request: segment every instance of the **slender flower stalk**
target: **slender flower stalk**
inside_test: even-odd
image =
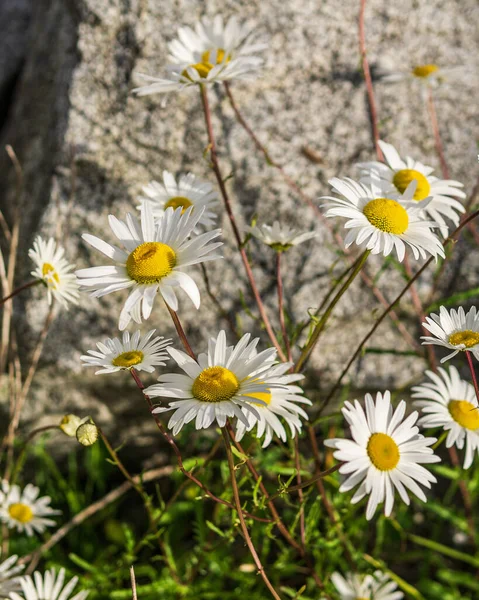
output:
[[[178,316],[177,312],[173,310],[165,303],[167,307],[174,324],[180,340],[182,343],[186,351],[193,360],[196,360],[196,356],[189,343],[186,335],[183,328]]]
[[[320,320],[318,321],[308,342],[304,348],[296,365],[294,371],[297,372],[301,371],[312,352],[336,305],[347,290],[363,267],[370,253],[370,250],[365,250],[360,259],[351,273],[348,278],[333,298]]]
[[[260,315],[271,342],[277,350],[281,360],[285,361],[286,358],[273,330],[258,290],[247,254],[242,244],[242,241],[225,184],[219,165],[214,134],[211,117],[211,112],[208,99],[207,91],[205,85],[200,85],[202,103],[209,142],[210,156],[213,170],[215,174],[221,193],[227,214],[230,221],[237,246],[240,253],[251,288],[257,304]]]
[[[236,478],[234,461],[229,434],[227,429],[225,426],[222,431],[227,457],[230,474],[231,482],[236,509],[240,522],[241,529],[247,545],[252,557],[265,584],[268,588],[271,594],[275,600],[281,600],[281,598],[271,583],[267,575],[254,545],[249,534],[247,526],[244,517]]]
[[[281,273],[281,254],[283,253],[278,251],[276,254],[276,264],[277,284],[278,302],[279,318],[283,339],[285,345],[287,357],[289,362],[292,362],[292,355],[291,348],[287,331],[284,316],[284,308],[283,285]]]
[[[465,353],[469,367],[477,399],[478,399],[479,402],[479,388],[472,359],[471,352],[467,351]]]
[[[5,297],[0,300],[0,305],[2,305],[7,301],[11,299],[26,289],[42,283],[42,280],[36,279],[22,285],[17,288],[11,293]]]
[[[444,149],[441,138],[437,116],[432,89],[429,86],[427,100],[427,107],[429,114],[436,147],[436,151],[438,155],[441,167],[442,174],[444,179],[448,180],[450,176],[449,174],[449,170],[445,156]]]

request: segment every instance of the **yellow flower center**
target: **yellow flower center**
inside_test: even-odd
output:
[[[428,197],[431,188],[427,178],[421,173],[415,170],[409,169],[404,169],[396,172],[393,178],[393,183],[400,193],[404,193],[410,183],[414,180],[418,183],[413,197],[414,200],[419,201]]]
[[[25,504],[21,503],[13,503],[8,508],[8,512],[11,518],[21,523],[28,523],[32,520],[34,516],[33,512],[29,506]]]
[[[203,402],[221,402],[229,400],[235,395],[239,388],[239,383],[237,378],[233,372],[221,366],[214,366],[205,369],[198,375],[193,384],[192,389],[192,393],[195,398]]]
[[[271,401],[272,398],[271,391],[266,391],[268,392],[260,392],[256,393],[246,394],[245,395],[254,399],[257,399],[263,402],[267,405],[269,405]],[[256,402],[252,402],[252,404],[259,406],[264,406],[264,404],[261,404]]]
[[[164,277],[171,273],[176,264],[176,252],[169,246],[160,242],[146,242],[141,244],[131,252],[127,259],[126,266],[127,272],[130,278],[141,284],[150,284],[157,283]]]
[[[216,63],[212,64],[210,61],[213,50],[207,50],[202,53],[202,58],[201,62],[195,64],[189,65],[197,71],[201,78],[206,78],[215,65],[229,62],[231,59],[231,55],[226,55],[225,50],[221,48],[216,48]],[[184,78],[185,77],[190,80],[192,80],[185,69],[182,74]]]
[[[479,429],[479,410],[471,402],[464,400],[451,400],[448,405],[448,409],[453,419],[461,426],[470,430],[475,430]]]
[[[423,65],[418,65],[412,70],[412,74],[416,77],[421,78],[428,78],[432,74],[438,71],[438,66],[434,64],[425,64]]]
[[[60,280],[58,275],[54,267],[49,263],[44,263],[42,269],[42,273],[43,277],[47,280],[47,284],[48,284],[52,287],[56,288]]]
[[[382,433],[373,433],[369,439],[367,446],[367,452],[370,459],[375,467],[382,471],[386,471],[394,469],[397,465],[400,457],[398,445],[396,443],[389,435]]]
[[[463,345],[467,348],[470,348],[478,344],[479,344],[479,333],[471,330],[464,330],[451,334],[449,337],[449,343],[455,346],[459,345]]]
[[[188,198],[180,196],[177,196],[172,198],[165,204],[164,209],[171,207],[175,210],[180,207],[183,207],[181,212],[183,215],[187,208],[192,207],[192,202]]]
[[[132,351],[125,352],[121,354],[112,360],[112,365],[117,367],[128,368],[132,367],[142,362],[144,355],[141,351],[136,350]]]
[[[380,198],[369,201],[363,209],[363,213],[371,224],[378,229],[384,232],[400,235],[406,231],[408,227],[409,221],[408,215],[406,211],[397,201],[386,198]]]

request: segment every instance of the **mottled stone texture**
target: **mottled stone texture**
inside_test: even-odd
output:
[[[18,282],[24,281],[30,268],[27,251],[35,233],[55,234],[59,217],[63,225],[60,239],[77,265],[101,264],[101,257],[83,245],[79,233],[87,231],[112,240],[106,219],[109,212],[121,217],[134,209],[139,188],[166,169],[176,172],[189,170],[213,180],[203,153],[207,141],[197,92],[170,96],[164,106],[161,97],[135,98],[130,92],[139,82],[135,72],[159,74],[166,62],[167,44],[180,24],[192,24],[204,11],[253,19],[270,43],[263,77],[255,82],[232,85],[237,101],[256,133],[284,168],[314,199],[328,193],[327,181],[332,175],[355,176],[354,162],[373,158],[368,108],[358,55],[357,28],[359,2],[355,0],[231,1],[155,0],[4,0],[0,8],[0,123],[0,146],[13,145],[23,165],[25,186]],[[373,68],[380,60],[402,68],[411,63],[430,62],[467,68],[465,78],[437,92],[437,106],[446,153],[453,177],[464,182],[469,193],[477,177],[476,83],[473,61],[477,55],[477,1],[452,2],[443,0],[390,2],[369,1],[366,24],[369,55]],[[326,228],[262,158],[236,120],[221,87],[211,94],[221,161],[241,227],[255,215],[266,222],[278,218],[304,229],[315,227],[321,232],[318,239],[290,252],[284,259],[286,306],[296,320],[306,319],[307,308],[318,306],[331,280],[331,264],[337,260],[337,246]],[[94,414],[102,422],[128,423],[128,435],[147,444],[150,424],[143,420],[141,399],[134,392],[127,374],[97,377],[81,370],[78,357],[102,336],[115,335],[122,294],[116,294],[97,301],[83,295],[81,306],[59,314],[49,337],[40,372],[33,389],[24,419],[45,418],[71,411]],[[413,84],[375,84],[382,136],[403,151],[439,168],[423,96]],[[358,281],[344,298],[312,361],[312,376],[307,387],[317,391],[319,383],[327,387],[372,322],[379,303]],[[237,292],[246,288],[246,302],[254,309],[226,217],[221,218],[224,229],[224,260],[208,266],[213,290],[233,318],[238,318],[242,327],[262,334],[242,309]],[[404,386],[425,367],[419,359],[367,354],[352,372],[354,387]],[[192,271],[202,290],[203,305],[197,313],[183,296],[180,314],[197,347],[218,329],[219,319],[206,294],[199,269]],[[40,329],[46,309],[41,290],[35,289],[16,302],[18,329],[26,363],[33,334]],[[442,283],[447,294],[477,284],[477,249],[461,241]],[[272,253],[251,243],[254,270],[271,314],[276,310]],[[15,198],[13,171],[3,149],[0,155],[0,207],[10,219]],[[390,323],[384,324],[372,342],[375,347],[409,349]],[[379,279],[379,286],[390,299],[402,287],[401,275],[391,265]],[[150,323],[169,337],[175,333],[159,300]],[[414,337],[420,335],[408,300],[399,311]],[[322,159],[312,163],[302,151],[306,145]],[[373,259],[370,272],[376,272],[381,262]],[[419,292],[428,292],[427,276]]]

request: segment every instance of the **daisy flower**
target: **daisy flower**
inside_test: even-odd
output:
[[[380,68],[378,73],[382,81],[389,83],[395,83],[409,80],[418,82],[423,85],[433,87],[437,86],[463,71],[463,67],[442,67],[433,63],[420,64],[412,65],[404,69],[397,70],[388,68]]]
[[[71,595],[78,581],[78,577],[73,577],[65,586],[65,569],[61,568],[57,576],[56,570],[51,568],[42,575],[39,571],[34,572],[33,577],[29,576],[20,578],[20,582],[22,590],[22,596],[14,592],[10,594],[11,600],[85,600],[90,592],[82,591],[78,592],[73,596]]]
[[[159,336],[152,337],[156,330],[152,329],[142,339],[138,330],[130,337],[129,332],[124,331],[122,341],[118,338],[108,338],[103,342],[97,342],[98,351],[89,349],[88,354],[81,356],[81,360],[88,366],[98,366],[103,367],[94,374],[110,373],[133,368],[138,371],[154,372],[156,366],[164,366],[169,358],[165,348],[172,343],[170,338],[166,340]]]
[[[412,397],[421,399],[414,403],[425,415],[417,422],[420,426],[427,428],[440,426],[449,432],[446,441],[446,447],[450,448],[455,444],[458,449],[463,449],[466,443],[464,466],[465,470],[471,466],[475,452],[479,452],[479,409],[474,387],[468,382],[462,379],[455,367],[451,366],[448,372],[442,368],[438,368],[438,375],[428,370],[426,374],[431,381],[412,388]]]
[[[358,163],[358,167],[362,170],[362,183],[371,184],[371,171],[375,172],[379,178],[388,196],[395,197],[404,193],[412,181],[416,181],[417,185],[413,196],[413,200],[420,202],[426,199],[430,199],[424,210],[429,217],[440,225],[441,234],[446,237],[448,233],[448,227],[444,217],[448,218],[457,226],[460,220],[459,213],[464,213],[466,208],[455,198],[465,198],[466,194],[461,190],[463,184],[457,181],[440,179],[432,175],[433,169],[408,156],[402,159],[392,145],[379,141],[380,146],[387,164],[379,162]]]
[[[372,518],[379,504],[385,502],[384,514],[390,516],[394,503],[394,487],[406,505],[410,503],[406,488],[422,500],[428,501],[417,481],[429,489],[436,478],[420,464],[440,462],[430,446],[436,442],[436,438],[426,438],[418,433],[419,429],[415,426],[418,416],[416,411],[404,419],[406,407],[405,401],[401,401],[394,412],[391,405],[390,392],[386,391],[383,395],[378,392],[375,403],[370,393],[365,396],[366,414],[357,400],[353,404],[346,402],[342,412],[351,427],[352,440],[344,439],[325,440],[325,445],[336,449],[333,457],[344,463],[338,471],[347,476],[340,488],[341,493],[347,491],[360,484],[351,500],[352,504],[359,502],[364,496],[369,495],[366,514],[368,521]]]
[[[24,565],[14,565],[18,559],[18,555],[13,555],[4,560],[0,565],[0,597],[4,598],[8,597],[10,592],[20,589],[20,586],[18,574],[24,569]]]
[[[388,575],[379,571],[375,571],[373,576],[369,575],[364,576],[352,573],[348,573],[345,578],[338,572],[333,573],[331,579],[338,593],[341,600],[399,600],[404,597],[403,593],[397,590],[397,584],[390,579]]]
[[[321,198],[330,201],[327,205],[326,217],[340,216],[348,218],[345,228],[350,230],[345,239],[346,249],[354,242],[359,246],[369,250],[374,254],[382,254],[387,257],[395,248],[399,262],[403,261],[407,244],[411,248],[415,258],[426,258],[426,252],[435,257],[440,256],[444,257],[444,249],[439,239],[431,230],[437,224],[423,220],[421,209],[414,207],[412,199],[415,189],[415,182],[412,182],[405,192],[395,198],[390,198],[382,187],[374,182],[369,186],[354,181],[348,178],[344,179],[333,178],[330,183],[334,191],[345,198],[325,197]]]
[[[286,374],[294,363],[283,363],[272,366],[256,380],[270,386],[266,392],[248,394],[251,399],[247,401],[253,404],[259,414],[259,418],[247,410],[243,410],[248,423],[247,427],[243,421],[237,421],[235,437],[240,442],[246,431],[250,431],[257,425],[256,436],[260,438],[264,437],[262,448],[266,447],[271,443],[274,434],[285,443],[287,439],[287,432],[279,417],[283,418],[291,432],[291,437],[295,437],[296,432],[301,433],[302,423],[299,416],[308,421],[308,414],[297,404],[305,404],[312,405],[311,401],[302,396],[303,391],[299,386],[291,384],[305,378],[300,374]],[[257,375],[253,375],[251,379],[255,379]],[[262,403],[256,402],[256,400],[262,401]]]
[[[257,346],[258,338],[250,342],[250,334],[245,334],[234,347],[227,347],[225,331],[220,331],[217,337],[209,339],[208,352],[198,356],[198,361],[194,360],[186,354],[170,347],[168,352],[185,374],[163,374],[158,379],[159,383],[146,388],[144,393],[152,397],[174,398],[178,400],[170,401],[168,407],[158,407],[152,411],[157,414],[174,410],[168,424],[175,436],[184,425],[195,419],[196,429],[208,428],[215,420],[221,428],[225,425],[228,417],[237,417],[247,427],[251,426],[243,411],[252,413],[255,418],[260,419],[259,411],[250,402],[251,396],[268,392],[268,388],[271,384],[261,383],[261,375],[271,367],[271,363],[277,351],[273,348],[262,351],[255,356],[251,356],[251,345]],[[258,398],[257,403],[263,403]]]
[[[181,206],[183,214],[189,207],[193,206],[193,210],[204,209],[198,225],[207,228],[213,226],[217,216],[211,209],[219,205],[218,196],[209,182],[203,181],[191,173],[180,175],[177,182],[171,173],[164,170],[162,183],[153,180],[143,188],[143,195],[138,199],[142,202],[150,200],[154,218],[161,218],[169,207],[176,209]]]
[[[52,526],[57,523],[48,517],[62,513],[61,511],[52,509],[49,505],[51,500],[49,496],[39,497],[39,488],[29,483],[22,491],[18,485],[11,485],[7,482],[3,480],[0,495],[0,519],[6,524],[9,529],[15,529],[21,533],[25,532],[28,536],[32,536],[34,532],[43,533],[48,526]]]
[[[281,227],[278,221],[275,221],[272,226],[264,224],[260,226],[248,227],[244,228],[252,235],[259,240],[272,248],[278,252],[283,252],[294,246],[298,245],[318,235],[318,233],[313,231],[301,233],[286,226]]]
[[[423,327],[430,332],[433,336],[422,336],[423,345],[427,345],[431,344],[446,347],[454,351],[439,361],[443,363],[453,357],[461,351],[470,351],[479,361],[479,314],[475,306],[471,307],[467,314],[461,306],[457,311],[451,308],[450,312],[443,306],[441,305],[439,315],[432,313],[430,317],[426,317],[426,322],[422,323]]]
[[[63,306],[67,307],[68,303],[77,304],[79,295],[78,286],[75,275],[70,272],[74,267],[74,265],[70,265],[64,257],[64,249],[61,247],[57,247],[55,240],[51,237],[46,242],[42,237],[37,236],[33,244],[33,248],[29,250],[29,256],[36,265],[35,270],[31,272],[32,276],[44,283],[47,289],[48,304],[51,305],[53,299],[59,301]]]
[[[76,272],[82,286],[93,290],[91,296],[98,297],[127,288],[132,290],[120,314],[119,329],[124,331],[131,319],[140,324],[142,318],[149,319],[155,298],[158,292],[170,308],[177,312],[178,304],[175,289],[182,289],[189,297],[197,309],[201,303],[198,287],[192,278],[184,272],[185,267],[220,258],[211,252],[220,246],[222,242],[208,243],[220,235],[220,229],[198,235],[192,239],[188,238],[202,217],[203,209],[195,211],[191,207],[182,215],[182,208],[169,208],[165,211],[164,218],[155,224],[150,202],[144,202],[141,211],[141,225],[135,218],[128,214],[125,222],[119,220],[111,214],[108,221],[113,232],[120,241],[123,249],[109,244],[95,236],[88,234],[82,236],[85,241],[111,259],[116,264],[82,269]]]
[[[252,35],[252,27],[248,24],[240,24],[234,15],[225,24],[222,16],[218,15],[213,19],[204,16],[196,25],[194,30],[189,27],[183,27],[178,30],[178,37],[168,44],[170,63],[166,70],[168,74],[161,78],[138,74],[149,83],[132,91],[140,96],[181,90],[192,85],[203,84],[211,84],[221,81],[253,79],[257,76],[263,64],[263,59],[257,53],[267,48],[266,43],[259,43]]]

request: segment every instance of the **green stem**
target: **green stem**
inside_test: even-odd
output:
[[[315,346],[336,305],[352,283],[361,270],[367,259],[370,253],[370,250],[366,250],[356,264],[354,269],[348,278],[336,294],[321,318],[316,325],[314,330],[308,342],[304,348],[294,370],[296,372],[301,371]]]

